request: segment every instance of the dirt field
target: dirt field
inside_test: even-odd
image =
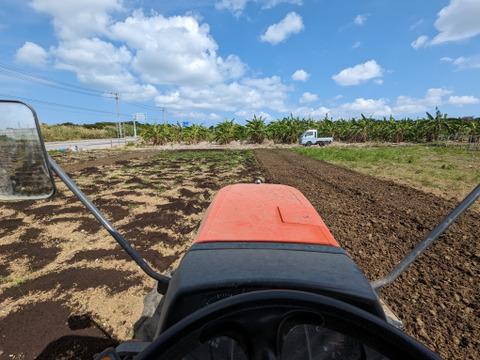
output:
[[[337,240],[372,280],[384,275],[455,206],[454,202],[389,182],[383,181],[319,161],[305,158],[288,150],[259,149],[254,152],[215,151],[203,152],[124,152],[102,151],[64,154],[56,159],[153,268],[161,272],[174,268],[192,240],[204,212],[215,194],[222,186],[237,182],[251,182],[258,177],[268,182],[292,185],[304,193],[318,211]],[[99,350],[132,337],[132,325],[141,313],[143,296],[154,284],[124,253],[108,234],[58,180],[58,192],[52,199],[38,202],[19,202],[0,205],[0,359],[91,359]],[[462,216],[398,281],[385,289],[384,297],[405,323],[407,332],[447,359],[478,359],[480,351],[480,324],[479,293],[480,251],[478,247],[480,214],[470,211]]]

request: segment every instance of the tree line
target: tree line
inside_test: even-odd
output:
[[[233,141],[248,141],[259,143],[269,140],[275,143],[291,144],[297,142],[300,135],[307,129],[317,129],[321,137],[332,137],[336,140],[351,142],[377,141],[382,142],[432,142],[442,135],[467,135],[480,136],[480,118],[467,117],[459,118],[449,118],[446,114],[442,114],[436,107],[436,112],[434,116],[427,112],[425,118],[413,120],[409,118],[397,120],[392,115],[388,118],[376,119],[362,115],[358,118],[333,120],[326,117],[321,120],[295,117],[291,114],[287,117],[269,122],[263,117],[254,115],[252,119],[247,119],[245,125],[240,125],[233,119],[225,119],[214,126],[207,127],[202,124],[194,124],[186,126],[178,122],[176,124],[164,123],[145,124],[137,122],[136,127],[137,134],[147,143],[155,145],[160,145],[172,142],[183,142],[194,144],[204,141],[213,141],[223,144],[227,144]],[[71,123],[49,126],[42,123],[42,132],[46,141],[65,140],[76,138],[103,137],[110,137],[114,138],[118,136],[116,123],[108,122],[99,122],[94,124],[76,125]],[[122,135],[124,130],[128,137],[133,135],[133,121],[122,123]]]
[[[227,144],[233,141],[250,141],[256,143],[261,143],[268,139],[276,143],[292,144],[298,141],[298,137],[307,129],[317,129],[320,135],[326,137],[332,137],[336,140],[351,142],[379,141],[384,142],[429,142],[436,141],[439,135],[480,135],[480,118],[465,117],[461,118],[450,118],[436,109],[435,117],[427,112],[427,117],[422,119],[405,119],[397,120],[392,117],[380,119],[367,118],[362,114],[360,119],[353,118],[349,120],[340,119],[335,121],[326,117],[319,121],[309,118],[299,118],[292,115],[267,123],[265,118],[254,115],[252,119],[247,120],[245,125],[236,124],[235,119],[225,119],[216,125],[209,128],[202,125],[181,126],[181,124],[173,125],[167,123],[157,124],[146,124],[144,129],[140,134],[144,141],[157,145],[161,145],[170,142],[185,142],[194,144],[203,141],[215,141],[223,144]]]

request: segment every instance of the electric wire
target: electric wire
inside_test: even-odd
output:
[[[74,92],[92,96],[105,97],[105,95],[110,95],[111,92],[106,91],[102,91],[90,88],[79,86],[56,80],[40,75],[36,74],[13,67],[0,63],[0,72],[1,74],[19,79],[19,80],[28,81],[41,85],[43,85]]]
[[[0,62],[0,75],[8,76],[19,80],[31,82],[40,85],[89,96],[115,100],[117,93],[109,91],[102,91],[90,88],[75,85],[53,79],[4,64]],[[112,114],[117,115],[117,113],[107,112],[100,110],[88,109],[69,105],[57,104],[36,99],[16,97],[21,99],[25,99],[54,106],[68,107],[80,110],[102,113],[111,115]],[[152,106],[145,105],[133,102],[129,102],[122,99],[122,101],[132,106],[152,111],[161,111],[159,108]],[[123,117],[131,117],[131,115],[121,114],[119,115]],[[0,94],[2,96],[7,96],[3,94]]]
[[[0,96],[7,98],[14,98],[32,102],[36,102],[47,105],[65,108],[68,108],[77,110],[90,112],[102,114],[111,115],[117,116],[118,114],[115,112],[106,111],[95,109],[93,109],[82,107],[70,105],[54,103],[55,102],[49,102],[41,100],[24,97],[16,96],[9,95],[0,93]],[[121,116],[127,117],[131,117],[131,115],[129,114],[124,114],[120,113]]]

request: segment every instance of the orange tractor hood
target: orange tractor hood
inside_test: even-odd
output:
[[[195,239],[195,243],[222,242],[268,242],[291,243],[339,246],[314,208],[301,192],[290,186],[270,184],[235,184],[221,189],[209,207],[205,215]]]

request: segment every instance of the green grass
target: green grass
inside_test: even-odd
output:
[[[448,197],[462,198],[480,183],[480,152],[428,146],[404,146],[390,147],[348,148],[303,148],[293,149],[301,154],[328,162],[346,167],[359,172],[407,184],[411,186],[429,190]]]
[[[107,127],[103,129],[88,129],[82,126],[74,125],[53,125],[41,124],[41,131],[45,142],[56,141],[78,140],[83,139],[96,139],[109,138],[116,137],[115,128],[114,126]]]

